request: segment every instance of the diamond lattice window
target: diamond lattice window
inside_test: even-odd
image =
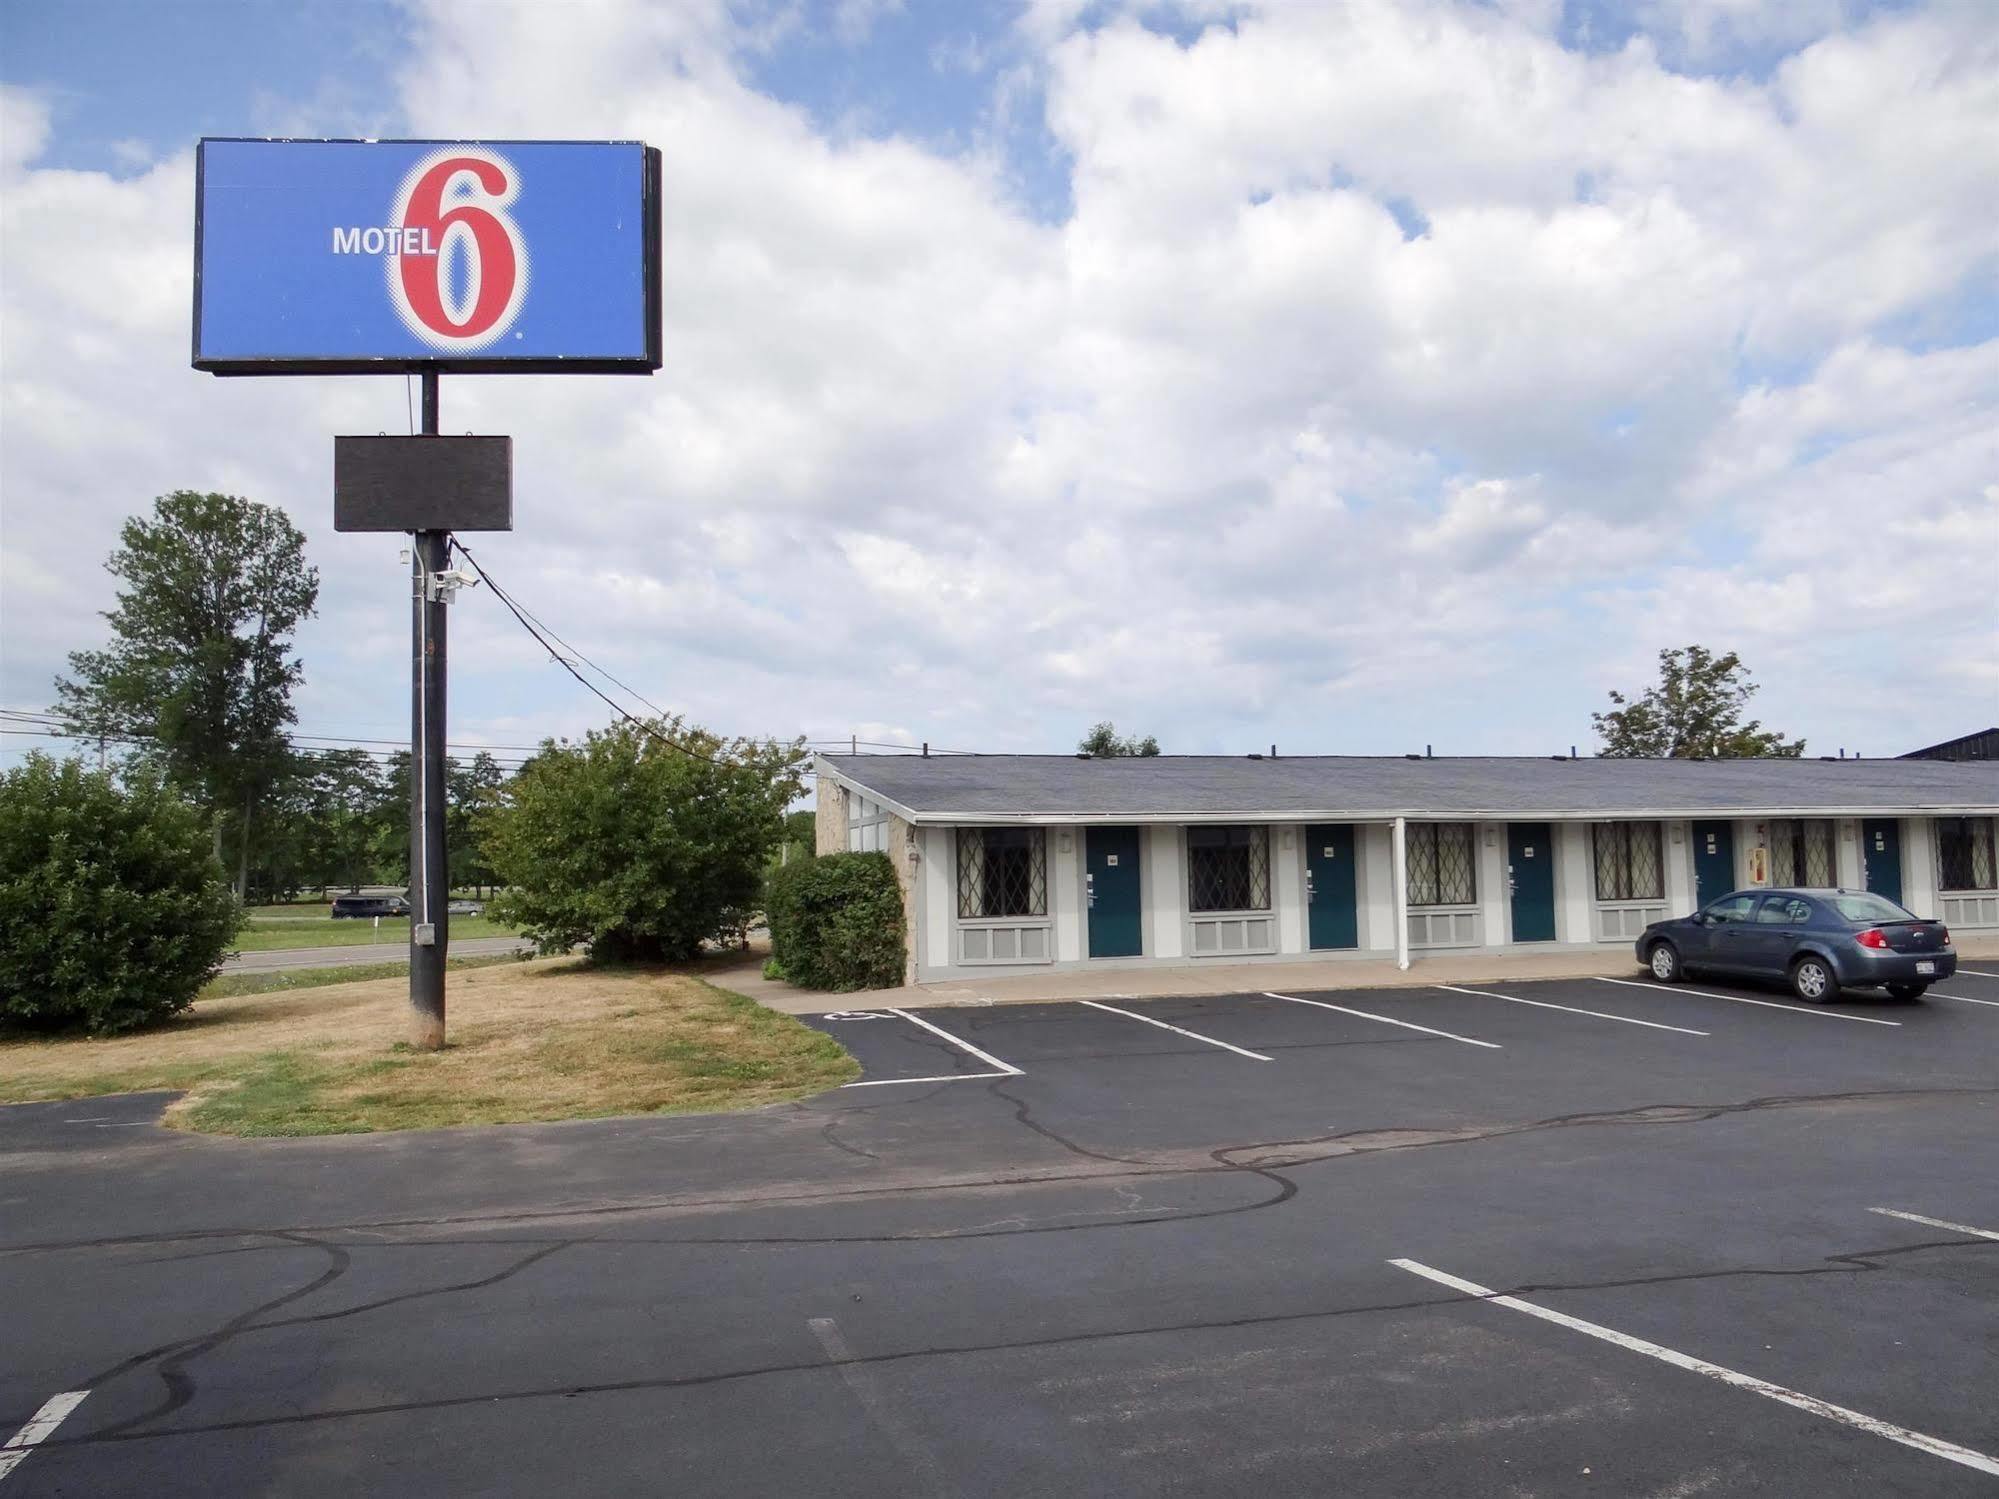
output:
[[[960,828],[957,835],[959,917],[963,919],[1040,916],[1047,914],[1045,831],[1038,828]]]
[[[1592,832],[1596,896],[1601,901],[1663,899],[1664,883],[1661,825],[1657,821],[1597,823]]]
[[[1939,888],[1944,891],[1984,891],[1999,888],[1999,868],[1995,868],[1995,821],[1990,818],[1936,818]]]
[[[1475,837],[1471,823],[1411,823],[1406,827],[1407,899],[1410,907],[1476,904]]]
[[[1188,829],[1188,901],[1190,911],[1202,912],[1268,910],[1270,906],[1268,830],[1260,826],[1246,827],[1200,827]]]
[[[1775,819],[1768,826],[1770,848],[1771,884],[1778,886],[1799,886],[1811,888],[1830,888],[1836,885],[1833,833],[1833,823],[1825,820]]]

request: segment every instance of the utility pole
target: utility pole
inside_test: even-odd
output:
[[[448,867],[445,837],[445,788],[447,593],[437,577],[448,568],[449,531],[421,530],[412,533],[413,632],[411,793],[410,970],[410,1041],[418,1050],[442,1049],[445,1037],[445,965],[448,946]],[[433,437],[439,434],[439,373],[434,367],[422,370],[422,434]]]

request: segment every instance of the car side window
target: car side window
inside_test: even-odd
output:
[[[1736,895],[1724,899],[1707,908],[1706,914],[1716,921],[1723,923],[1739,923],[1747,920],[1756,898],[1752,895]]]
[[[1755,918],[1758,924],[1781,925],[1794,925],[1810,921],[1811,909],[1810,904],[1796,897],[1777,895],[1765,896]]]

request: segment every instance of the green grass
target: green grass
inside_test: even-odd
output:
[[[219,974],[200,990],[197,1000],[253,995],[402,976],[408,973],[408,962],[386,962],[378,964],[352,964],[321,968],[291,969],[258,973],[235,972]],[[523,955],[495,954],[447,959],[446,968],[450,971],[480,968],[523,961]]]
[[[409,919],[383,917],[377,930],[373,919],[341,919],[322,918],[278,919],[264,917],[245,921],[233,944],[240,951],[267,951],[309,947],[367,945],[408,946]],[[484,917],[453,916],[449,922],[450,936],[457,939],[515,935],[512,929]]]
[[[185,1092],[165,1116],[170,1127],[246,1136],[295,1136],[760,1107],[820,1092],[857,1077],[860,1068],[830,1036],[686,973],[654,968],[599,969],[573,958],[525,964],[504,959],[452,978],[447,1001],[450,1043],[441,1051],[415,1051],[405,1044],[409,1009],[401,972],[357,980],[353,970],[332,970],[339,980],[295,999],[256,992],[203,997],[189,1014],[144,1032],[110,1038],[61,1037],[0,1041],[0,1103],[158,1090]],[[299,974],[230,976],[298,987]]]

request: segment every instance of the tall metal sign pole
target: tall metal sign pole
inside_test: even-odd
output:
[[[453,531],[513,529],[511,438],[439,435],[441,373],[654,373],[662,364],[660,153],[640,143],[202,140],[197,151],[193,366],[218,374],[418,374],[423,385],[421,435],[335,438],[335,531],[402,532],[411,536],[410,1040],[421,1049],[444,1045],[449,886],[446,814],[447,603],[466,578],[449,567]]]
[[[442,575],[448,570],[450,532],[430,528],[412,533],[413,619],[411,795],[410,966],[410,1043],[422,1050],[442,1047],[445,1034],[445,974],[448,946],[450,880],[446,831],[447,788],[446,717],[448,616]],[[422,373],[422,435],[439,436],[439,374],[429,368]]]

